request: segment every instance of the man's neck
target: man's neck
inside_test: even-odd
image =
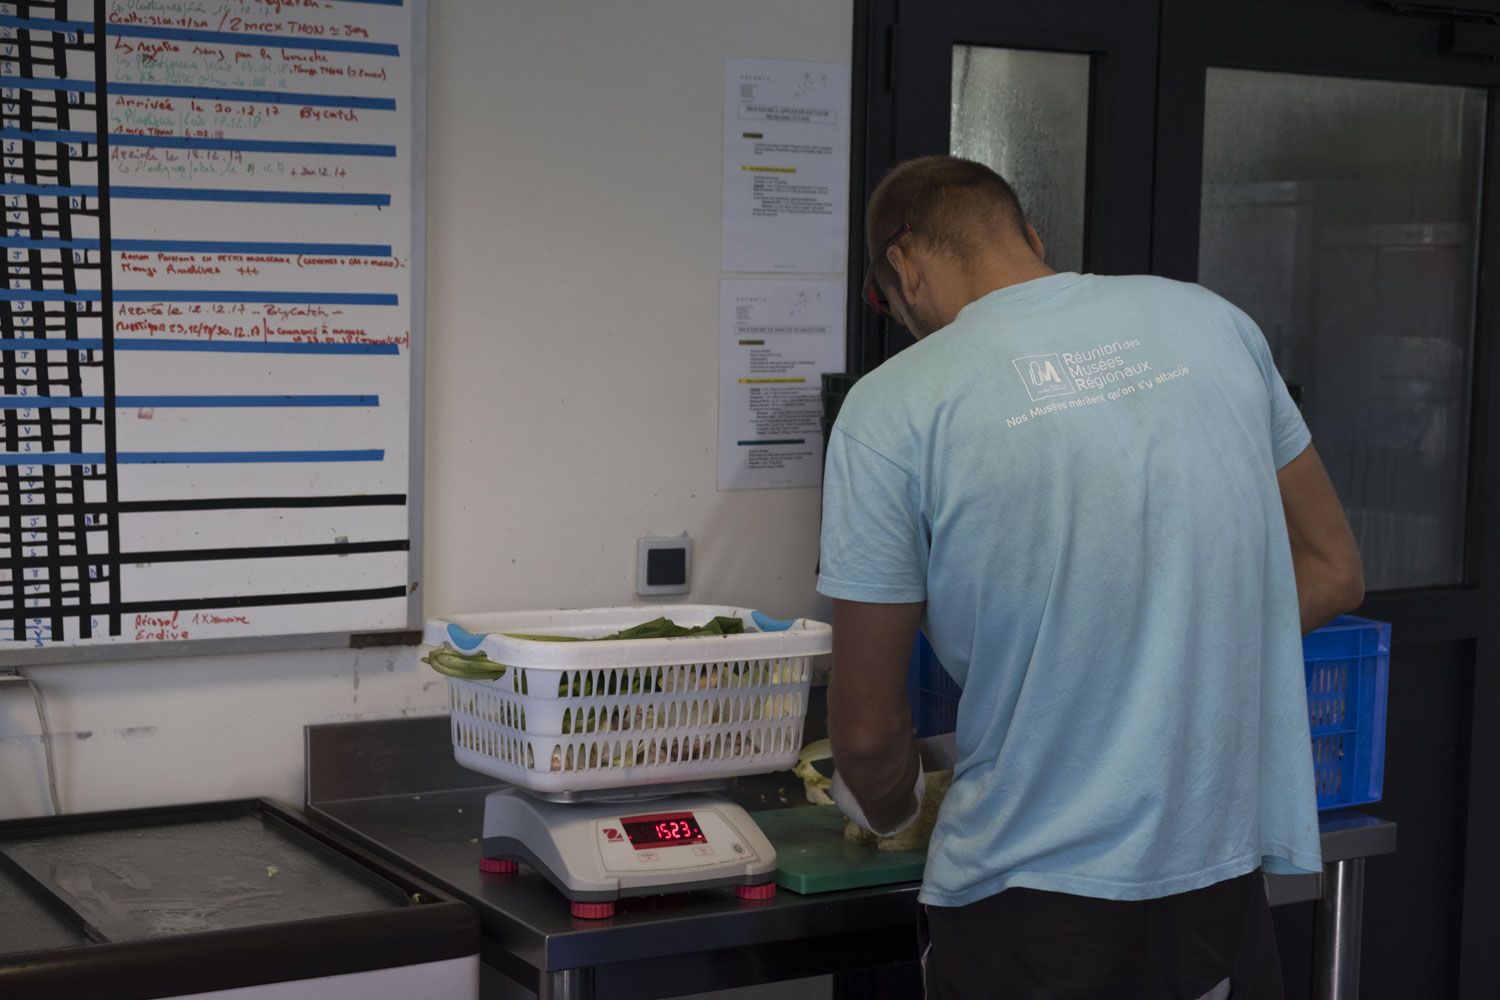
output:
[[[945,326],[953,321],[965,306],[996,291],[1057,273],[1034,254],[1020,255],[992,255],[974,267],[960,274],[946,296]]]
[[[988,258],[969,275],[969,302],[974,301],[996,291],[1056,273],[1045,261],[1031,254]]]

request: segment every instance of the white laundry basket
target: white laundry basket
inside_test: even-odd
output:
[[[481,652],[506,672],[493,682],[447,678],[455,757],[460,764],[535,792],[567,793],[729,777],[784,769],[794,764],[801,749],[812,657],[831,652],[831,626],[805,619],[781,623],[751,610],[702,604],[464,615],[428,620],[422,653],[444,645],[466,654]],[[745,634],[586,642],[547,642],[505,634],[593,637],[611,634],[661,616],[692,628],[717,616],[736,617],[745,622]]]

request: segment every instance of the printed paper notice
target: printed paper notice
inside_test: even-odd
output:
[[[843,371],[845,355],[845,289],[841,281],[721,280],[721,355],[718,481],[719,490],[819,486],[822,480],[821,373]]]
[[[847,254],[850,74],[848,65],[758,59],[728,58],[725,65],[725,110],[722,271],[833,273],[845,271]]]

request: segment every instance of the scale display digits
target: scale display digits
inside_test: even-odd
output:
[[[624,817],[620,821],[627,838],[637,851],[668,846],[706,843],[706,837],[692,812],[646,816]]]

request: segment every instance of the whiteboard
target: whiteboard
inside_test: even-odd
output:
[[[324,645],[353,633],[415,627],[418,620],[423,146],[425,10],[423,0],[38,0],[0,4],[0,187],[6,281],[0,289],[0,662],[105,658],[264,646]]]

